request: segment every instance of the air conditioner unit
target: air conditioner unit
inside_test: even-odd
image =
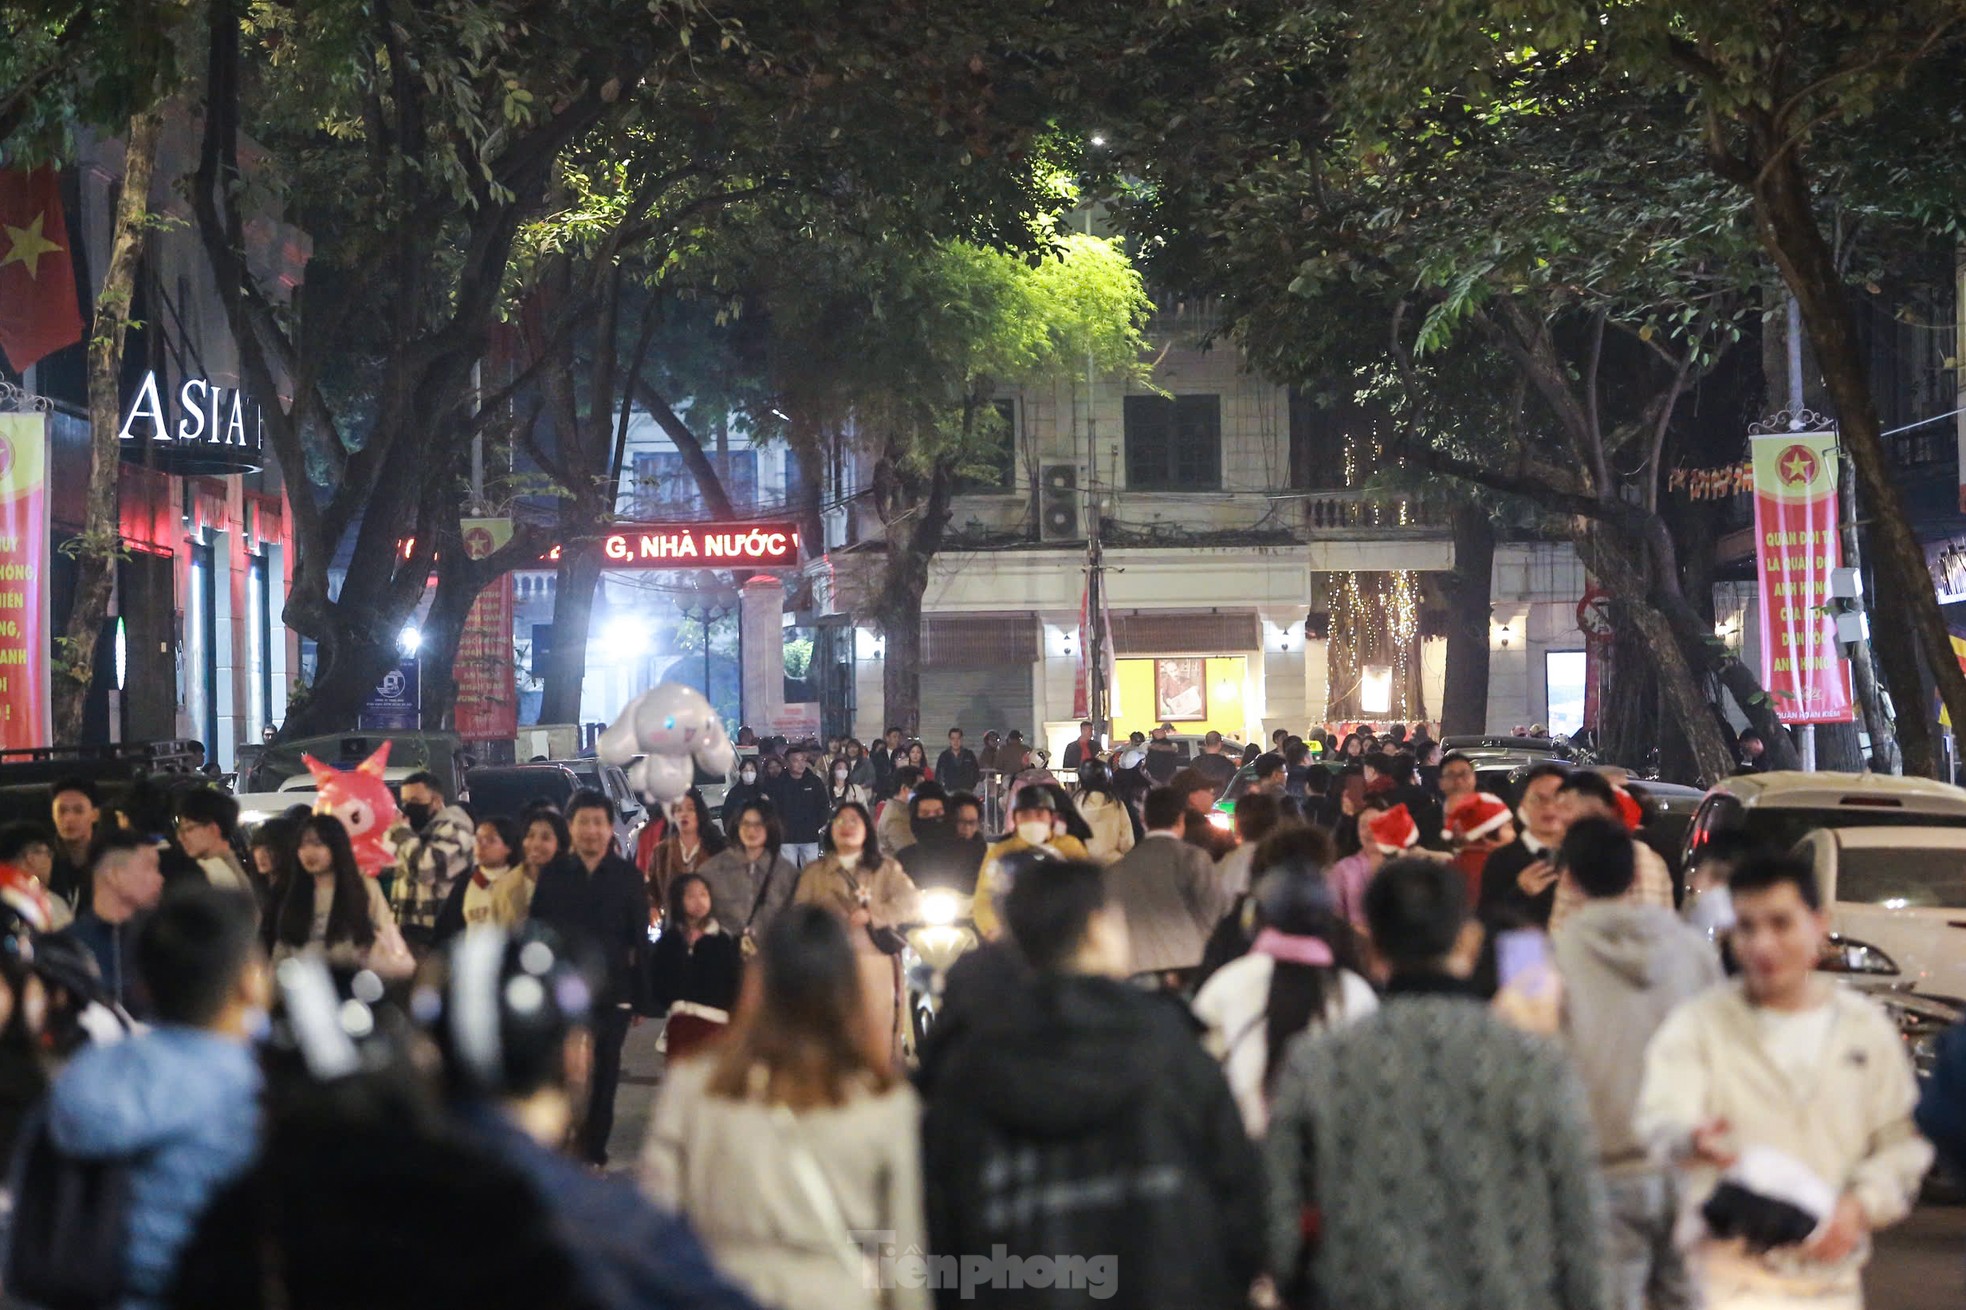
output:
[[[1076,464],[1050,464],[1041,467],[1038,510],[1040,541],[1071,541],[1081,537]]]

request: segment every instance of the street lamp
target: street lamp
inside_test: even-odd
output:
[[[399,635],[399,649],[404,655],[415,656],[420,648],[421,637],[420,630],[413,624],[404,626]]]

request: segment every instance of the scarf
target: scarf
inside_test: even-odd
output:
[[[1251,953],[1269,956],[1279,962],[1311,966],[1330,967],[1335,962],[1330,946],[1318,937],[1286,934],[1273,928],[1266,927],[1259,932],[1251,947]]]
[[[488,876],[482,867],[474,867],[471,880],[472,886],[480,890],[488,889],[496,879]],[[496,870],[497,876],[501,878],[510,871],[509,867]]]

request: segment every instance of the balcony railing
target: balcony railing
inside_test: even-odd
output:
[[[1441,508],[1422,498],[1354,489],[1307,493],[1302,503],[1304,528],[1313,535],[1337,532],[1380,532],[1442,528],[1448,526],[1446,515]]]

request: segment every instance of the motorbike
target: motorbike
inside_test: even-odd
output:
[[[902,926],[906,946],[905,969],[912,1049],[918,1053],[938,1015],[948,972],[960,957],[978,946],[979,938],[970,915],[971,899],[950,888],[928,888],[919,897],[919,921]]]

